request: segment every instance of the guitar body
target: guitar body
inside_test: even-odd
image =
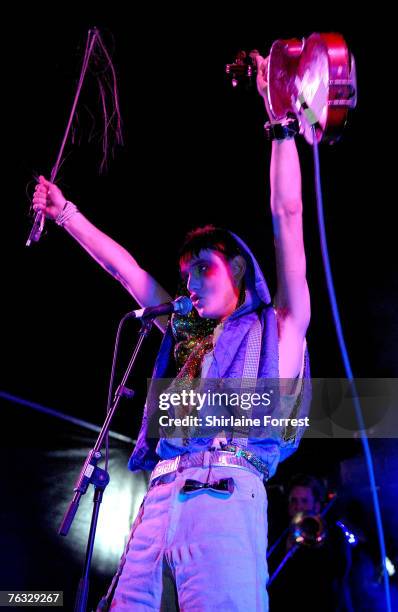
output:
[[[276,40],[271,47],[268,68],[268,93],[270,109],[275,120],[282,120],[288,113],[296,115],[300,123],[302,133],[309,144],[313,143],[313,131],[311,126],[314,125],[317,141],[333,143],[339,139],[347,119],[348,111],[356,106],[356,79],[354,58],[349,51],[342,36],[336,33],[319,34],[315,33],[305,39]]]

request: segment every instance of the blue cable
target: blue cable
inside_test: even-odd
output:
[[[377,491],[372,457],[367,437],[365,431],[365,426],[361,408],[344,338],[335,293],[330,265],[324,220],[322,190],[321,185],[319,155],[316,131],[313,124],[312,128],[315,182],[316,198],[321,250],[328,292],[339,345],[347,378],[351,386],[354,406],[367,467],[372,495],[382,562],[387,612],[391,612],[391,602],[389,580],[385,562],[386,556],[386,550],[379,501]]]

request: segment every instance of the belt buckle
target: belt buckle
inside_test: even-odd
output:
[[[213,462],[213,465],[218,466],[229,466],[230,464],[228,460],[229,460],[229,458],[227,454],[223,453],[224,454],[217,454],[217,458],[215,462]]]

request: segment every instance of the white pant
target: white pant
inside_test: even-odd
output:
[[[155,610],[172,610],[205,612],[222,609],[239,612],[268,612],[266,551],[267,545],[267,499],[262,479],[254,473],[242,467],[211,467],[191,467],[158,479],[162,482],[152,487],[147,494],[132,528],[132,532],[120,565],[106,598],[100,601],[98,610],[105,610],[110,605],[112,610],[136,612]],[[231,496],[205,489],[187,495],[179,492],[187,479],[210,482],[229,477],[233,478],[235,487]]]

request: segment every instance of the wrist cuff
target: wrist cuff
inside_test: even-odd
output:
[[[281,140],[294,138],[299,132],[299,123],[297,118],[289,118],[284,119],[281,123],[274,123],[266,122],[264,126],[265,134],[267,140]]]

